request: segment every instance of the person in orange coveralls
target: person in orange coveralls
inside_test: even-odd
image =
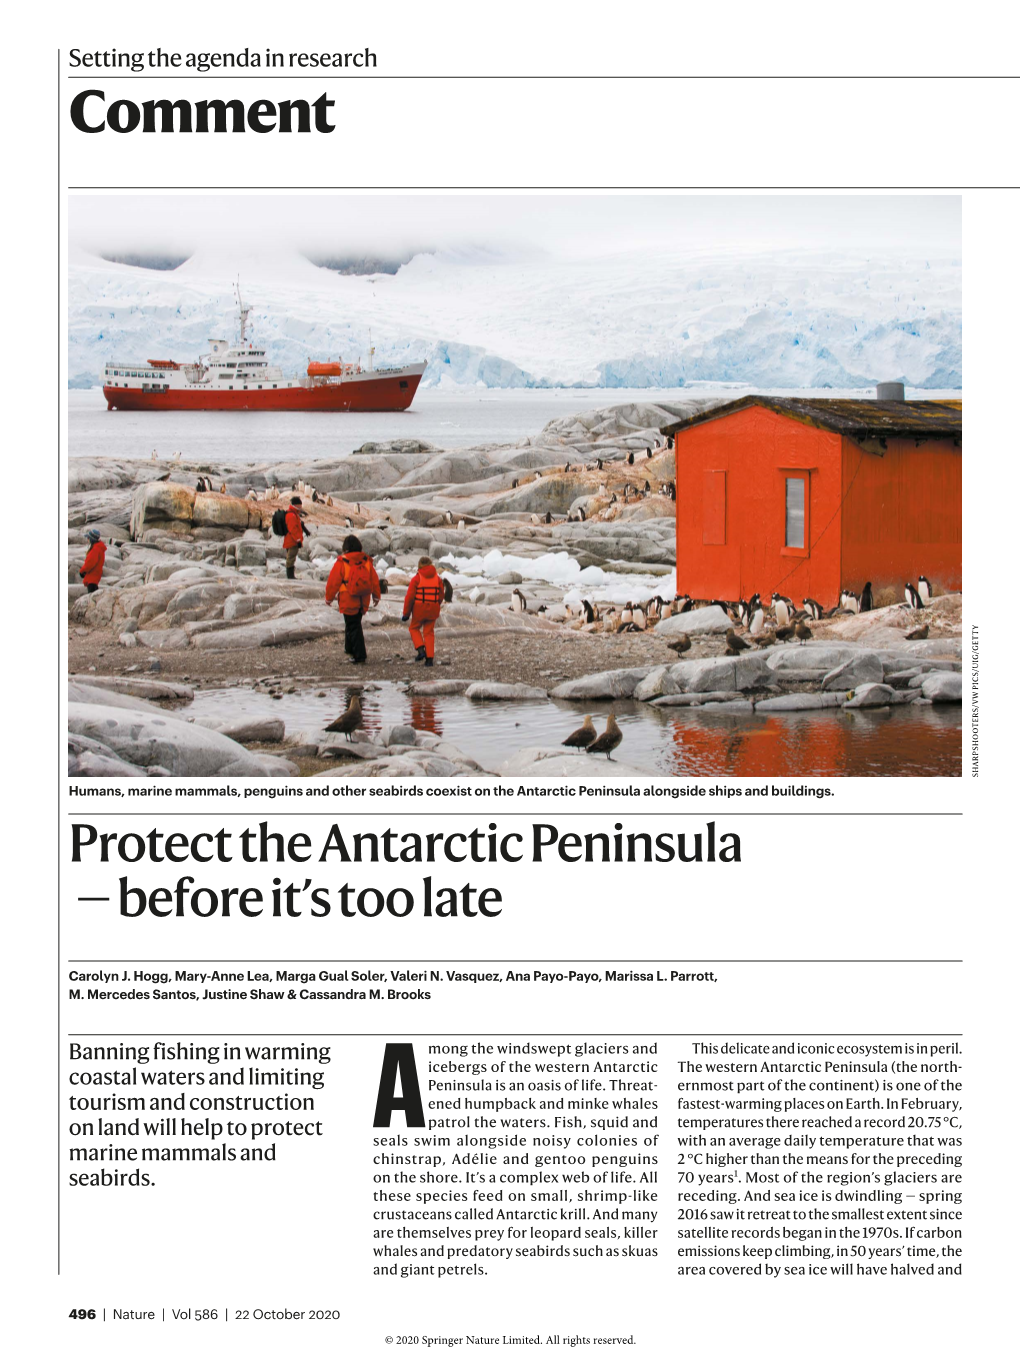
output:
[[[344,538],[343,551],[334,564],[327,581],[325,596],[328,605],[336,598],[340,611],[345,617],[345,651],[355,665],[366,662],[367,654],[362,626],[362,617],[374,600],[377,604],[381,596],[380,584],[372,559],[363,552],[360,540],[354,534]]]
[[[295,579],[295,562],[304,538],[303,525],[299,510],[302,504],[300,497],[294,496],[291,501],[286,513],[287,532],[283,541],[283,547],[286,552],[286,577],[291,580]]]
[[[98,530],[92,528],[85,534],[90,546],[79,574],[89,594],[97,591],[103,572],[105,560],[106,546],[102,541]]]
[[[410,620],[409,633],[417,651],[415,662],[424,660],[426,668],[433,667],[435,648],[434,628],[444,600],[444,584],[429,557],[420,557],[418,564],[418,572],[412,577],[405,597],[402,620],[406,622]]]

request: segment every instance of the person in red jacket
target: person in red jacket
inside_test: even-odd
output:
[[[343,542],[343,551],[334,564],[327,581],[325,595],[327,605],[336,600],[340,611],[345,617],[345,650],[354,664],[366,663],[367,655],[362,625],[362,617],[372,604],[379,602],[381,595],[380,584],[372,559],[363,552],[360,540],[355,535],[348,535]]]
[[[98,530],[90,529],[85,535],[90,545],[79,574],[89,594],[97,591],[104,569],[106,546],[102,541]]]
[[[435,648],[434,628],[444,600],[444,584],[429,557],[420,557],[418,564],[418,572],[412,577],[405,597],[402,621],[410,621],[409,632],[417,651],[415,661],[424,660],[426,668],[433,667]]]
[[[283,546],[286,552],[286,577],[291,580],[295,579],[295,562],[304,538],[303,525],[299,510],[302,505],[301,497],[293,496],[286,512],[287,533],[284,537]]]

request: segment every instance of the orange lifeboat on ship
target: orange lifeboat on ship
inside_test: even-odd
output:
[[[317,362],[313,361],[308,363],[307,370],[307,376],[312,377],[339,376],[344,375],[344,365],[338,362]]]

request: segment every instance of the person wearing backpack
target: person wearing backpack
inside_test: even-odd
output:
[[[381,596],[380,584],[372,559],[363,552],[360,540],[355,535],[348,535],[343,542],[342,553],[334,563],[327,581],[325,595],[327,605],[336,600],[345,621],[345,651],[356,665],[366,662],[367,654],[362,626],[362,617],[374,600],[377,604]]]
[[[90,529],[86,534],[86,538],[89,543],[89,548],[79,574],[89,594],[97,591],[103,572],[105,562],[106,546],[102,541],[98,530]]]
[[[291,580],[295,579],[295,563],[304,538],[303,525],[299,510],[302,505],[302,500],[297,496],[293,496],[290,502],[290,506],[286,512],[286,532],[283,542],[283,547],[286,552],[286,577]]]
[[[416,651],[415,662],[423,660],[427,668],[433,667],[435,648],[434,626],[439,617],[444,599],[444,584],[429,557],[421,557],[418,562],[418,570],[411,580],[405,597],[402,620],[406,623],[410,621],[409,632]]]

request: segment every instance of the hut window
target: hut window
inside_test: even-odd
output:
[[[703,545],[726,545],[726,472],[722,470],[706,470],[704,474],[703,487]]]
[[[789,549],[802,550],[806,549],[806,476],[788,476],[785,480],[785,546]]]

